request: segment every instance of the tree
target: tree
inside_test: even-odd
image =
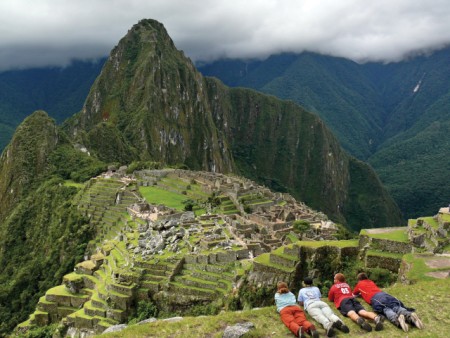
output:
[[[303,234],[309,230],[310,230],[311,226],[309,222],[305,220],[295,220],[292,225],[295,232],[300,233],[301,239],[302,241],[303,237]]]

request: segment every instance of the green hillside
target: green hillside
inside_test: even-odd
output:
[[[253,88],[286,99],[293,100],[322,118],[337,137],[344,148],[353,155],[371,164],[406,216],[411,217],[432,212],[449,201],[450,193],[448,186],[442,187],[442,179],[448,171],[449,159],[444,154],[450,141],[450,134],[445,133],[450,111],[448,107],[450,88],[444,76],[449,67],[448,62],[449,49],[444,49],[429,56],[421,56],[397,63],[383,64],[376,63],[358,64],[345,59],[326,56],[311,53],[274,55],[265,60],[224,60],[199,65],[200,71],[205,75],[218,77],[228,85]],[[409,177],[412,167],[416,175]],[[424,148],[428,149],[427,154],[421,152]],[[436,137],[429,135],[436,130]]]

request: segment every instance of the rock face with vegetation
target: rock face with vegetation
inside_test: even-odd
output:
[[[234,172],[251,178],[276,190],[289,192],[312,207],[321,210],[331,217],[354,228],[393,225],[401,224],[399,209],[384,189],[375,174],[369,167],[349,156],[342,150],[337,141],[321,120],[291,102],[282,101],[248,90],[227,88],[214,79],[203,78],[190,61],[177,49],[161,24],[151,20],[143,20],[132,28],[113,50],[100,75],[94,84],[81,112],[66,123],[66,128],[75,140],[104,161],[128,162],[133,159],[152,160],[170,164],[183,164],[192,169],[220,172]]]
[[[450,187],[441,183],[447,180],[450,169],[450,161],[447,154],[450,141],[450,115],[449,102],[450,84],[442,74],[450,72],[450,47],[430,54],[412,57],[400,62],[359,64],[347,59],[307,52],[298,54],[286,53],[271,56],[264,60],[221,60],[198,66],[203,75],[219,77],[225,84],[235,87],[249,87],[285,99],[292,100],[308,110],[319,115],[338,138],[343,147],[356,157],[371,164],[408,219],[430,214],[450,199]]]

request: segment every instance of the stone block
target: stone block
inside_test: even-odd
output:
[[[108,309],[106,313],[106,318],[109,318],[114,320],[118,322],[122,322],[126,319],[127,315],[127,312],[122,310],[114,309]]]
[[[366,258],[366,267],[371,268],[381,268],[386,269],[395,273],[398,273],[401,263],[401,259],[399,258],[381,256],[377,256],[368,254]]]
[[[197,262],[200,264],[208,264],[209,262],[209,256],[207,255],[198,255],[197,258]]]
[[[81,329],[92,329],[93,327],[93,322],[92,317],[83,315],[76,315],[74,319],[75,323],[75,327]]]
[[[270,254],[270,261],[271,263],[276,265],[280,265],[287,268],[294,268],[297,263],[297,261],[292,259],[286,258],[288,257],[279,256],[275,254]]]
[[[85,302],[89,300],[89,298],[88,296],[84,296],[82,297],[71,297],[70,300],[70,306],[76,308],[78,308],[82,306]]]
[[[70,307],[71,305],[71,297],[67,295],[48,294],[47,292],[46,296],[46,300],[49,302],[54,302],[58,304],[60,306],[66,306]]]
[[[49,316],[47,312],[37,311],[34,314],[34,320],[36,325],[39,326],[45,326],[49,324]]]
[[[185,259],[186,264],[194,264],[198,263],[197,258],[197,256],[193,255],[187,255],[186,254]]]
[[[237,254],[233,251],[228,251],[224,252],[217,252],[217,262],[222,263],[229,263],[233,262],[237,260],[236,255]]]

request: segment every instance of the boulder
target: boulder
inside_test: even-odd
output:
[[[125,324],[117,324],[119,325],[114,325],[108,328],[104,331],[103,330],[102,334],[113,332],[119,332],[125,329],[128,326]]]
[[[222,338],[239,338],[250,331],[250,330],[255,328],[254,324],[250,322],[246,322],[244,323],[240,323],[233,326],[227,326],[223,334]]]

